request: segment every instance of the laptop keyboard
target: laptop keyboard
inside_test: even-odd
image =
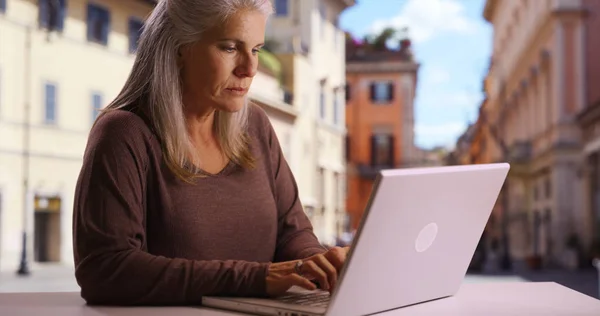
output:
[[[279,301],[285,303],[302,305],[316,307],[327,307],[330,300],[330,296],[329,292],[325,291],[315,291],[317,292],[301,293],[293,293],[282,296],[276,299]]]

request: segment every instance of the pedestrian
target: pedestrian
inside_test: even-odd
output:
[[[262,109],[248,101],[247,93],[257,68],[259,50],[263,44],[267,19],[272,12],[270,0],[160,0],[144,25],[133,68],[120,93],[99,115],[90,133],[76,189],[73,220],[75,275],[83,297],[89,304],[135,305],[170,305],[199,304],[204,295],[273,296],[281,294],[294,285],[314,290],[317,283],[323,290],[333,290],[348,249],[337,247],[327,249],[320,244],[299,200],[296,183],[268,118]]]

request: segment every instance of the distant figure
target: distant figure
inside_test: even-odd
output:
[[[75,273],[83,297],[89,304],[140,305],[200,304],[203,295],[270,296],[282,294],[295,285],[314,290],[317,282],[322,289],[333,290],[346,256],[347,248],[335,247],[328,250],[320,244],[298,198],[297,186],[269,120],[261,108],[249,103],[247,93],[257,69],[259,51],[263,45],[266,22],[273,9],[269,0],[164,0],[159,2],[145,24],[133,68],[121,92],[99,116],[90,133],[76,189],[73,220]]]

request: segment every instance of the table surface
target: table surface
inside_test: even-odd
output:
[[[553,282],[503,282],[501,283],[480,283],[464,284],[455,296],[399,309],[379,314],[383,316],[426,315],[566,315],[572,316],[581,315],[600,315],[600,300],[585,295]],[[68,316],[81,315],[90,316],[121,315],[125,316],[134,315],[152,316],[156,315],[233,316],[242,314],[231,312],[199,307],[88,307],[77,292],[47,292],[45,293],[6,293],[0,294],[0,315],[10,315],[14,316],[29,315],[57,315]]]

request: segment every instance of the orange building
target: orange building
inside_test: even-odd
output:
[[[413,106],[419,65],[414,61],[410,47],[410,40],[405,39],[401,41],[399,50],[376,49],[366,44],[357,44],[349,39],[346,49],[346,119],[347,133],[346,150],[347,160],[347,208],[352,230],[357,228],[371,191],[374,178],[379,170],[388,168],[409,167],[417,157],[414,142],[414,115]]]

